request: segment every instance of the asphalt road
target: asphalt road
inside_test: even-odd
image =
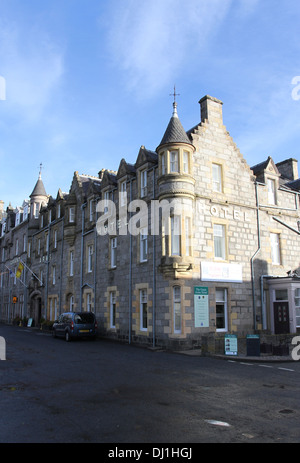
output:
[[[154,352],[146,349],[101,340],[66,342],[34,329],[0,325],[0,335],[6,339],[6,360],[0,362],[0,443],[120,443],[175,444],[208,443],[287,443],[300,441],[300,403],[299,398],[300,362],[278,364],[242,363],[163,352]]]

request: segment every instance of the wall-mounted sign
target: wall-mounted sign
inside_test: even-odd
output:
[[[237,336],[235,335],[226,334],[224,339],[225,345],[225,355],[228,355],[237,356],[238,351],[238,347]]]
[[[201,281],[212,281],[233,282],[243,283],[242,269],[242,265],[238,264],[233,264],[213,262],[201,262]]]
[[[209,310],[208,291],[208,287],[196,286],[198,287],[194,287],[194,305],[195,323],[195,327],[209,327]]]

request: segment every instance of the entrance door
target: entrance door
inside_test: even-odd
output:
[[[290,332],[289,319],[289,304],[287,301],[283,302],[282,301],[274,302],[274,318],[275,334],[285,334]]]

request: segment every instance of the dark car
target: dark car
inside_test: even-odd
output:
[[[91,312],[68,312],[60,315],[58,319],[54,322],[52,331],[53,337],[64,337],[66,341],[70,341],[73,338],[82,338],[86,337],[95,339],[97,332],[97,321],[95,315]]]

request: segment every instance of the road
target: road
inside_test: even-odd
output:
[[[277,364],[243,363],[163,352],[155,352],[142,348],[102,340],[66,342],[34,329],[0,325],[0,335],[6,339],[6,361],[0,361],[0,443],[124,443],[170,444],[213,443],[291,443],[300,441],[300,415],[299,396],[300,362]]]

